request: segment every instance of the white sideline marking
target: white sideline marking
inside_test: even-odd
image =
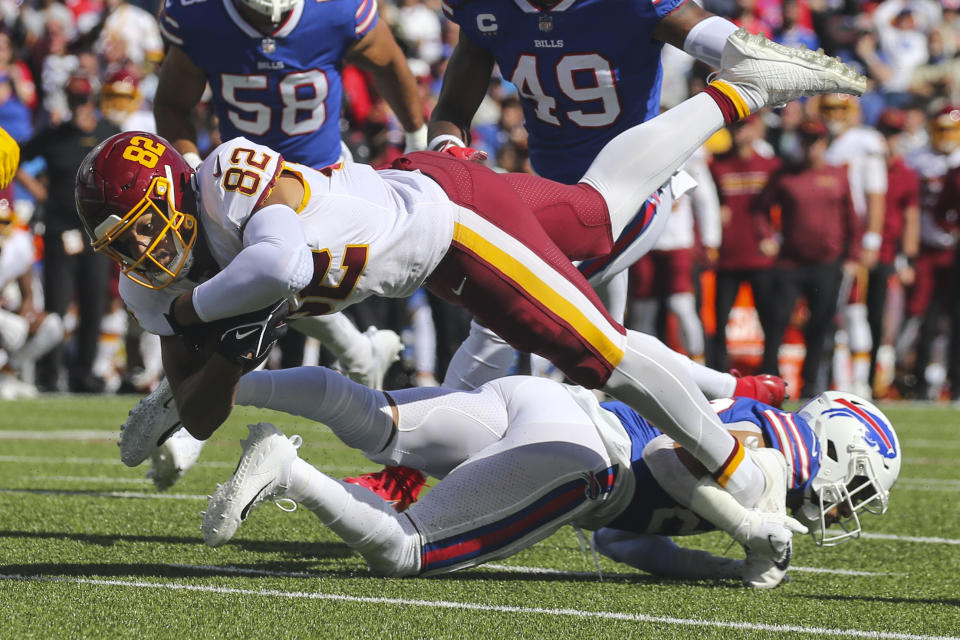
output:
[[[0,430],[0,440],[14,439],[33,440],[116,440],[119,436],[120,430],[68,430],[46,431],[14,430]]]
[[[950,539],[934,537],[904,536],[891,534],[873,533],[869,533],[863,532],[860,537],[866,539],[889,540],[908,542],[927,543],[939,544],[960,545],[960,539]]]
[[[589,611],[566,608],[521,607],[440,600],[419,600],[402,598],[366,597],[331,593],[271,590],[259,590],[173,583],[36,576],[25,576],[13,574],[0,574],[0,579],[35,582],[49,582],[129,587],[145,589],[149,588],[227,594],[349,602],[367,604],[381,604],[426,607],[445,609],[524,614],[539,614],[587,619],[606,619],[636,622],[670,624],[697,627],[803,633],[821,636],[856,637],[898,640],[960,640],[954,636],[939,636],[853,629],[838,629],[757,623],[703,620],[607,611]]]

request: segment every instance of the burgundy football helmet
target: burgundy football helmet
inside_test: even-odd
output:
[[[181,272],[186,273],[192,261],[191,251],[197,235],[196,200],[190,181],[194,171],[166,139],[144,132],[128,132],[115,135],[101,143],[86,156],[78,171],[75,193],[78,213],[94,249],[102,252],[121,265],[123,274],[139,284],[152,289],[161,289],[172,283]]]

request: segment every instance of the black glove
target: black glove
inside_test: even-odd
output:
[[[289,303],[285,298],[275,303],[257,311],[215,321],[207,324],[208,335],[217,340],[215,351],[228,360],[242,366],[244,374],[251,371],[264,361],[277,341],[285,335],[288,328],[285,319],[289,311]]]

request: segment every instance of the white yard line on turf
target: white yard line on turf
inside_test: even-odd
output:
[[[258,590],[175,583],[74,578],[47,577],[0,574],[0,579],[21,581],[116,586],[143,589],[160,589],[238,595],[347,602],[369,604],[424,607],[442,609],[508,613],[513,614],[537,614],[587,619],[603,619],[676,625],[693,627],[801,633],[822,637],[827,636],[867,638],[898,640],[960,640],[954,636],[940,636],[854,629],[844,629],[715,620],[690,619],[608,611],[593,611],[563,608],[522,607],[439,600],[420,600],[403,598],[365,597],[331,593],[271,590]]]
[[[47,431],[13,430],[0,430],[0,440],[11,439],[36,440],[116,440],[119,436],[119,430],[69,430]]]
[[[204,495],[165,493],[146,493],[127,491],[100,491],[37,489],[22,489],[0,488],[0,493],[23,493],[37,495],[61,495],[80,496],[98,498],[156,499],[171,500],[207,500],[208,496]]]
[[[880,540],[888,540],[904,542],[926,543],[939,544],[960,545],[960,539],[950,539],[935,537],[907,536],[877,533],[867,533],[865,532],[860,534],[860,538]]]
[[[67,464],[92,465],[122,465],[120,458],[58,457],[0,455],[0,463],[15,463],[54,464],[52,465]],[[341,473],[348,474],[364,472],[365,468],[361,466],[349,465],[322,465],[322,470],[334,473]],[[201,461],[196,464],[202,467],[235,469],[237,462],[215,461]]]

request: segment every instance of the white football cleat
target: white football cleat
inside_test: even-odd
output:
[[[148,457],[168,438],[182,426],[169,382],[165,376],[155,390],[140,400],[130,412],[126,421],[122,426],[118,445],[121,451],[121,459],[127,466],[134,467],[140,464]]]
[[[370,340],[372,351],[372,357],[366,368],[349,370],[348,375],[354,381],[374,389],[382,389],[385,375],[391,364],[398,360],[403,349],[402,341],[397,333],[388,329],[378,329],[373,325],[362,334]]]
[[[195,438],[185,429],[180,429],[164,441],[150,456],[150,468],[147,473],[147,478],[152,480],[158,491],[164,491],[174,485],[190,467],[194,466],[205,442]]]
[[[781,105],[804,96],[833,93],[842,93],[858,96],[866,92],[866,78],[836,58],[825,55],[821,49],[815,52],[804,47],[798,48],[789,47],[772,42],[764,36],[749,34],[743,27],[729,36],[722,53],[720,70],[715,76],[716,80],[723,81],[733,86],[744,100],[752,113],[766,106]]]
[[[765,488],[754,508],[748,511],[733,537],[744,546],[746,553],[742,579],[745,585],[754,588],[774,588],[784,580],[791,558],[793,533],[806,533],[806,527],[786,514],[787,463],[781,451],[770,448],[753,449],[748,453],[763,473],[765,480]]]
[[[201,528],[204,540],[210,547],[217,547],[229,541],[252,510],[266,500],[282,497],[286,488],[283,483],[289,482],[290,466],[302,441],[298,435],[288,438],[274,425],[267,423],[248,425],[250,436],[241,442],[243,452],[235,472],[227,482],[219,486],[209,500],[207,509],[204,514]]]

